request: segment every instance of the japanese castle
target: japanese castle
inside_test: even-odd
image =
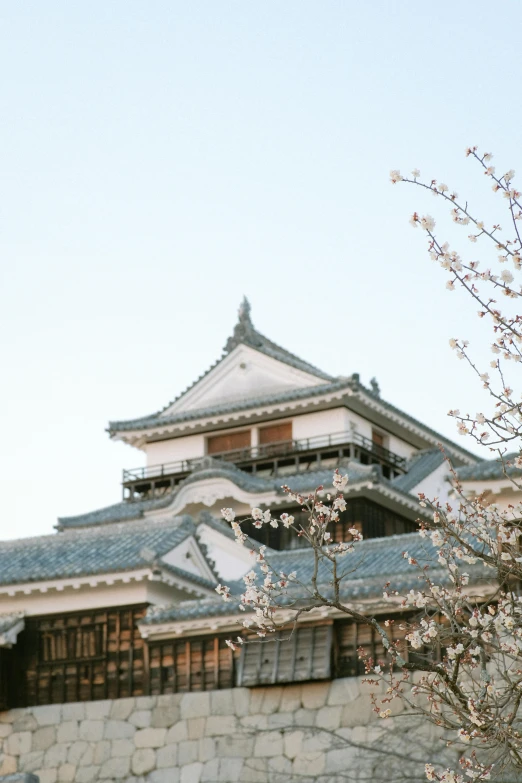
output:
[[[250,645],[234,653],[225,641],[238,633],[238,601],[226,603],[214,592],[218,581],[240,594],[243,575],[253,567],[252,551],[238,546],[219,510],[231,506],[239,520],[249,517],[252,506],[294,515],[297,521],[302,512],[282,489],[283,483],[304,494],[321,485],[330,486],[335,468],[350,477],[345,492],[347,508],[331,533],[336,541],[348,540],[350,526],[363,531],[361,567],[347,579],[345,599],[363,602],[380,595],[387,577],[404,582],[412,577],[401,553],[419,546],[416,521],[424,513],[418,502],[418,493],[446,500],[450,489],[442,449],[471,481],[478,462],[475,456],[383,399],[375,380],[367,388],[356,374],[336,378],[304,361],[258,332],[252,322],[249,303],[244,299],[235,328],[217,362],[161,411],[138,419],[109,422],[108,435],[146,453],[147,467],[123,470],[121,503],[73,517],[59,518],[55,534],[0,543],[0,708],[7,709],[281,684],[333,680],[361,673],[357,647],[378,651],[372,632],[321,608],[304,616],[290,642]],[[288,573],[295,570],[304,582],[312,569],[311,552],[285,528],[266,525],[259,530],[245,520],[242,528],[257,542],[267,545],[267,557],[276,569]]]

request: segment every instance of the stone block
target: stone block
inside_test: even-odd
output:
[[[232,715],[227,716],[209,716],[206,723],[206,736],[217,736],[236,732],[236,718]]]
[[[317,731],[311,731],[305,735],[302,744],[302,753],[310,753],[323,752],[333,747],[337,747],[339,743],[329,732]],[[342,729],[336,732],[336,736],[343,731]],[[343,730],[347,732],[352,730]]]
[[[248,758],[252,756],[254,747],[255,737],[237,733],[237,734],[220,737],[216,740],[217,752],[218,757],[235,756],[242,758]]]
[[[346,747],[345,748],[335,749],[327,751],[325,755],[325,764],[324,771],[327,773],[346,772],[346,770],[350,768],[354,761],[354,750]]]
[[[57,778],[58,783],[74,783],[75,779],[76,771],[76,766],[72,764],[67,763],[58,767]]]
[[[265,783],[269,780],[268,773],[268,762],[266,758],[253,758],[245,761],[242,772],[241,783]]]
[[[92,743],[88,743],[86,749],[79,762],[80,767],[86,766],[90,766],[94,765],[94,752],[97,744]]]
[[[0,753],[0,775],[8,775],[17,772],[17,760],[15,756],[11,756],[4,753]]]
[[[149,773],[155,768],[156,762],[156,754],[154,750],[150,748],[140,748],[133,753],[131,765],[132,771],[135,775],[143,775]]]
[[[229,715],[235,713],[235,706],[233,696],[233,690],[220,690],[212,691],[211,694],[210,705],[211,715]]]
[[[282,712],[294,712],[302,706],[301,699],[301,691],[303,686],[299,685],[284,686],[281,701],[280,708]]]
[[[156,706],[158,697],[156,696],[141,696],[135,698],[135,710],[151,710]]]
[[[271,714],[277,712],[280,708],[281,701],[283,692],[283,688],[278,686],[273,686],[265,689],[264,697],[262,703],[260,711],[263,714]]]
[[[291,779],[292,775],[292,762],[284,756],[277,756],[268,760],[268,765],[269,773],[276,773],[269,776],[275,780],[281,780],[281,775],[285,775],[285,780]]]
[[[187,721],[188,735],[189,740],[200,739],[205,735],[206,718],[192,718]]]
[[[268,728],[268,716],[264,715],[248,715],[240,719],[241,726],[242,726],[249,730],[259,731],[264,730]]]
[[[44,769],[36,771],[35,773],[39,779],[40,783],[56,783],[57,779],[57,769],[55,768],[53,769]]]
[[[334,731],[339,728],[341,724],[341,716],[343,708],[340,704],[339,706],[326,706],[319,709],[316,716],[316,727]]]
[[[68,750],[67,759],[67,763],[78,765],[80,761],[84,755],[86,750],[89,748],[89,744],[83,740],[79,740],[72,743]]]
[[[228,783],[231,781],[241,781],[241,773],[243,765],[243,759],[237,758],[220,758],[218,780]]]
[[[64,704],[62,706],[62,720],[66,721],[73,720],[80,721],[86,719],[86,714],[85,703],[79,702],[74,703]]]
[[[237,716],[244,716],[249,714],[250,708],[250,691],[246,688],[236,688],[231,691],[233,698],[234,706],[233,713]]]
[[[269,715],[268,718],[268,727],[271,728],[283,728],[281,729],[289,728],[293,725],[294,717],[292,713],[277,712]]]
[[[61,705],[48,705],[46,706],[38,706],[33,708],[33,715],[35,718],[38,726],[58,725],[61,721]]]
[[[178,743],[172,743],[164,746],[157,751],[157,759],[156,763],[158,768],[163,768],[176,767],[178,762]]]
[[[219,758],[215,758],[206,762],[203,766],[200,779],[202,783],[214,783],[218,780],[219,770]]]
[[[46,750],[56,742],[56,728],[53,726],[48,726],[37,729],[34,733],[32,739],[32,748],[34,751],[39,750]]]
[[[310,683],[302,686],[301,697],[302,704],[305,709],[319,709],[325,705],[329,694],[329,683],[317,682],[319,683]]]
[[[152,772],[151,772],[147,779],[148,783],[179,783],[180,779],[180,771],[178,767],[162,768]]]
[[[126,721],[120,720],[106,720],[104,728],[104,739],[111,739],[109,740],[117,739],[132,738],[136,732],[136,727]]]
[[[125,756],[129,757],[134,753],[135,747],[133,741],[126,739],[118,739],[112,741],[111,746],[111,757],[121,757]]]
[[[178,704],[174,703],[173,704],[163,705],[159,705],[152,710],[150,725],[155,728],[169,728],[180,719],[180,708]]]
[[[203,766],[200,762],[196,762],[185,766],[181,768],[180,783],[200,783]]]
[[[68,742],[73,742],[77,740],[79,736],[78,723],[75,719],[74,721],[66,721],[61,723],[57,728],[57,743]]]
[[[250,706],[249,710],[250,714],[260,713],[264,698],[265,692],[265,688],[258,687],[250,689]]]
[[[210,713],[210,692],[201,692],[197,693],[184,693],[180,705],[180,713],[182,718],[184,719],[200,717],[207,717]]]
[[[135,698],[121,698],[113,701],[109,713],[109,718],[115,720],[127,720],[135,708]]]
[[[305,727],[314,726],[315,722],[316,712],[310,709],[300,708],[302,709],[297,710],[294,716],[294,721],[296,728],[301,727]]]
[[[284,750],[284,755],[289,759],[293,759],[301,753],[304,734],[302,731],[291,731],[289,732],[285,732],[283,736]]]
[[[163,694],[156,697],[157,701],[155,706],[167,706],[175,705],[179,706],[183,697],[183,693],[177,693],[173,694]]]
[[[29,731],[33,731],[37,729],[38,725],[34,716],[30,713],[26,713],[15,720],[12,725],[13,731],[16,732]]]
[[[7,723],[0,723],[0,739],[4,739],[10,735],[13,731],[13,724]]]
[[[52,746],[45,752],[43,768],[57,768],[67,762],[68,745],[64,743],[56,744]]]
[[[188,726],[187,721],[179,721],[167,731],[166,739],[166,743],[182,742],[188,739]]]
[[[271,731],[267,731],[258,734],[255,740],[254,753],[254,757],[283,756],[283,738],[281,732]]]
[[[93,763],[96,765],[100,765],[106,762],[110,758],[112,749],[111,742],[107,740],[101,740],[94,745],[93,754]]]
[[[165,742],[167,731],[165,728],[147,728],[135,731],[134,727],[132,727],[135,732],[134,741],[136,748],[158,748],[165,744]]]
[[[97,779],[98,774],[100,767],[91,765],[82,767],[77,770],[75,783],[91,783]]]
[[[365,695],[361,695],[351,703],[343,707],[341,718],[341,727],[354,727],[358,725],[367,725],[371,720],[373,716],[373,708],[369,697]]]
[[[38,750],[27,753],[22,756],[19,761],[19,772],[33,772],[41,767],[44,761],[44,750]]]
[[[198,740],[198,751],[197,760],[201,762],[206,762],[210,760],[215,757],[216,753],[216,746],[215,742],[212,738],[204,737]]]
[[[317,752],[315,753],[303,753],[294,759],[292,767],[293,774],[298,775],[309,775],[313,777],[320,775],[325,771],[325,754],[321,752]]]
[[[79,728],[79,738],[91,742],[97,742],[103,738],[104,728],[104,724],[103,720],[94,720],[88,719],[81,722]]]
[[[188,765],[198,760],[198,741],[185,741],[187,742],[180,743],[178,749],[178,765],[180,766]]]
[[[12,723],[16,721],[19,717],[23,716],[26,712],[26,710],[22,708],[17,709],[13,709],[5,712],[0,712],[0,723]]]
[[[18,772],[5,776],[1,777],[2,783],[39,783],[37,776],[30,773],[26,773]]]
[[[332,681],[331,683],[327,700],[327,706],[347,705],[354,701],[360,694],[359,682],[357,677],[352,677]]]
[[[149,726],[151,722],[151,710],[137,710],[132,713],[127,721],[138,728],[145,728]]]
[[[86,714],[86,719],[91,720],[103,720],[108,718],[113,702],[110,700],[101,700],[99,701],[85,702]]]
[[[30,731],[25,731],[21,732],[13,732],[5,741],[4,750],[8,755],[17,756],[29,753],[31,750],[32,735]]]
[[[98,776],[100,780],[103,779],[117,780],[125,777],[129,774],[130,768],[130,757],[117,757],[115,758],[111,758],[105,762],[101,767]]]

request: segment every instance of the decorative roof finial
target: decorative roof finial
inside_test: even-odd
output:
[[[370,380],[370,384],[372,391],[376,396],[380,396],[380,387],[376,378],[374,377]]]
[[[250,345],[254,347],[260,345],[262,341],[260,336],[256,331],[253,325],[250,314],[251,310],[251,306],[246,296],[244,296],[238,312],[238,320],[234,328],[233,334],[228,340],[225,346],[224,350],[228,353],[234,349],[237,345],[242,343]]]
[[[239,323],[248,324],[252,327],[252,323],[250,315],[251,311],[251,306],[248,297],[244,296],[239,308],[238,313],[238,317]]]

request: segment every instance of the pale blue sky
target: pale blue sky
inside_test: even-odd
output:
[[[429,197],[388,183],[389,169],[417,167],[474,196],[484,181],[462,154],[470,142],[494,150],[501,166],[517,168],[520,155],[519,56],[512,37],[522,22],[520,2],[366,2],[325,0],[201,1],[6,2],[0,1],[0,121],[1,161],[0,221],[2,352],[0,489],[3,503],[2,537],[50,532],[57,516],[83,512],[119,500],[121,468],[141,464],[141,453],[107,439],[106,421],[151,413],[174,397],[219,356],[244,293],[250,297],[254,324],[268,336],[333,374],[360,372],[363,382],[376,374],[384,397],[452,437],[456,433],[447,408],[478,405],[474,384],[447,347],[448,336],[475,333],[475,320],[460,310],[466,300],[444,290],[445,276],[427,259],[423,240],[407,224],[413,208],[446,215]]]

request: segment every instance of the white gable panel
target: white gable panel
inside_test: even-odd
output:
[[[245,345],[238,345],[234,350],[203,378],[163,412],[161,416],[168,416],[174,413],[198,409],[238,400],[250,399],[265,395],[324,384],[325,381],[318,377],[295,368]]]
[[[214,576],[207,563],[197,544],[193,538],[189,537],[176,547],[161,557],[161,561],[207,579],[214,580]]]

